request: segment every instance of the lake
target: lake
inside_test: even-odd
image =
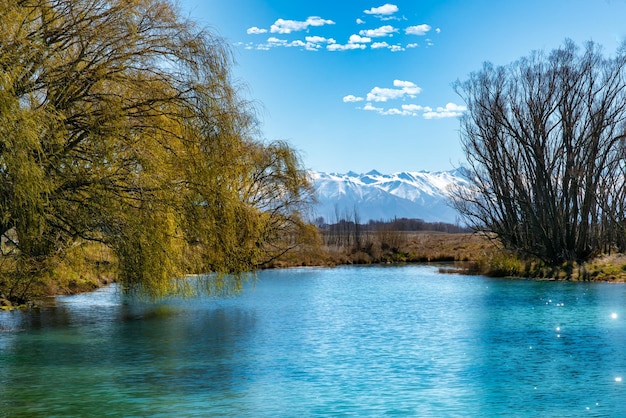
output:
[[[125,298],[113,285],[89,294],[57,298],[54,305],[36,310],[0,313],[0,416],[371,416],[626,416],[626,288],[625,284],[545,282],[441,274],[433,266],[311,268],[265,271],[237,297],[224,299],[200,298],[148,304]]]

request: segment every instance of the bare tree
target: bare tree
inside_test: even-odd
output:
[[[486,62],[480,71],[471,74],[468,80],[456,83],[455,88],[467,103],[468,111],[461,119],[462,143],[467,159],[471,190],[457,191],[455,204],[470,226],[495,234],[505,246],[523,255],[536,257],[551,264],[587,259],[623,240],[624,230],[624,141],[626,137],[626,43],[619,49],[614,57],[604,58],[597,44],[589,41],[582,50],[568,39],[564,45],[548,54],[536,52],[507,66],[496,67]]]

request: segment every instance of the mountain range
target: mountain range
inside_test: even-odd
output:
[[[399,172],[391,174],[383,174],[375,170],[362,174],[350,172],[344,174],[316,172],[310,173],[317,194],[318,202],[313,209],[314,218],[323,217],[325,222],[334,223],[340,220],[353,220],[356,212],[359,223],[366,223],[370,220],[391,220],[395,218],[421,219],[427,222],[457,223],[459,219],[458,212],[449,205],[452,187],[468,185],[468,181],[462,169],[455,170],[436,172],[421,171],[417,172]]]

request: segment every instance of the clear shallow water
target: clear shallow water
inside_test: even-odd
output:
[[[199,299],[147,305],[124,299],[112,286],[91,294],[58,298],[55,306],[34,312],[0,312],[0,416],[332,416],[343,415],[368,416],[626,416],[626,285],[518,281],[438,274],[435,267],[409,266],[265,271],[239,297],[223,300]]]

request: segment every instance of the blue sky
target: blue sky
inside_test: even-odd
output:
[[[592,40],[602,45],[606,55],[613,54],[620,43],[626,39],[626,0],[423,0],[355,1],[245,0],[179,0],[182,13],[224,38],[231,44],[236,63],[233,69],[234,78],[248,86],[244,96],[256,102],[264,136],[270,140],[286,140],[301,153],[306,168],[329,172],[366,172],[373,169],[386,173],[401,171],[438,171],[451,169],[464,163],[460,145],[458,116],[464,111],[464,103],[451,87],[454,80],[463,80],[486,61],[496,64],[507,64],[538,49],[551,50],[570,38],[579,43]]]

